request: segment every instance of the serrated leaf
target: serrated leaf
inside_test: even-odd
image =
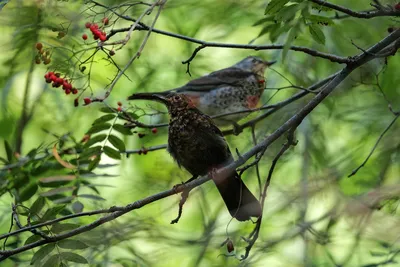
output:
[[[77,201],[72,204],[72,209],[74,213],[79,213],[83,211],[84,207],[84,205],[79,201]]]
[[[25,245],[38,241],[42,239],[39,235],[33,235],[29,237],[24,243],[24,245]]]
[[[28,186],[23,189],[19,196],[19,201],[22,202],[29,200],[36,192],[38,188],[38,186],[36,182],[28,184]]]
[[[66,231],[69,231],[77,228],[81,225],[70,223],[66,223],[60,224],[62,223],[57,223],[52,226],[51,231],[52,232],[56,234]]]
[[[309,24],[311,25],[308,25],[310,33],[314,40],[319,43],[324,45],[325,43],[325,36],[323,32],[318,25],[314,24]]]
[[[59,267],[60,265],[60,258],[58,254],[53,254],[55,255],[50,256],[46,262],[41,266],[45,267]]]
[[[75,253],[69,252],[63,252],[59,254],[61,259],[68,261],[84,264],[88,264],[88,263],[87,259]]]
[[[83,249],[88,248],[88,245],[87,245],[81,241],[77,240],[65,239],[60,241],[56,244],[60,247],[64,249]]]
[[[94,200],[103,200],[101,201],[105,200],[105,199],[101,197],[96,195],[86,194],[82,194],[78,195],[78,197],[91,199]]]
[[[69,187],[63,187],[52,189],[48,191],[44,192],[40,194],[43,197],[47,197],[52,196],[66,192],[72,191],[77,188],[75,186],[71,186]]]
[[[110,123],[103,123],[99,124],[96,124],[91,127],[88,131],[87,134],[92,134],[100,132],[104,130],[106,130],[110,129],[111,125]]]
[[[119,138],[118,137],[113,135],[109,135],[108,140],[111,144],[121,152],[124,152],[126,150],[124,142]]]
[[[49,244],[45,245],[38,250],[33,256],[31,260],[31,265],[38,261],[40,261],[47,256],[54,250],[55,246],[54,242]]]
[[[107,114],[105,115],[104,115],[96,119],[92,124],[93,125],[98,124],[109,121],[110,120],[115,119],[116,115],[112,114]]]
[[[272,0],[267,6],[265,10],[264,14],[273,14],[279,11],[284,5],[290,1],[288,0]]]
[[[98,110],[104,113],[117,113],[119,112],[115,109],[108,107],[103,107]]]
[[[105,140],[107,136],[106,134],[101,134],[90,138],[84,145],[84,146],[82,147],[87,148],[96,143],[101,142]]]
[[[114,124],[113,127],[113,129],[119,132],[124,135],[133,135],[131,131],[129,131],[131,130],[127,128],[122,125],[118,124]]]
[[[108,146],[104,146],[106,147],[103,147],[103,150],[106,155],[111,158],[119,160],[120,158],[121,160],[121,157],[120,152]]]
[[[43,208],[45,204],[45,199],[42,197],[38,197],[35,202],[31,205],[30,209],[30,213],[33,215],[37,215]]]

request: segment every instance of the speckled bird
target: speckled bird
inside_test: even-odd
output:
[[[215,169],[228,165],[234,161],[227,143],[220,130],[209,116],[204,114],[196,108],[190,98],[184,95],[175,93],[171,93],[166,96],[155,94],[135,94],[129,97],[128,100],[141,99],[145,99],[160,102],[167,106],[170,119],[168,133],[168,151],[178,164],[183,167],[193,175],[193,179],[207,174]],[[252,217],[258,217],[262,215],[261,206],[259,202],[246,186],[234,169],[226,177],[213,179],[231,215],[239,221],[243,221],[248,220]]]
[[[186,95],[197,108],[207,115],[211,116],[256,108],[266,85],[264,74],[267,68],[277,61],[267,61],[255,56],[249,56],[230,67],[219,70],[191,81],[181,87],[165,91],[157,94],[165,96],[172,92]],[[214,121],[221,126],[231,124],[236,122],[248,114],[240,113],[219,118]],[[141,93],[144,95],[148,94],[151,95],[155,93]]]

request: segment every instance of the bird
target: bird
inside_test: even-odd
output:
[[[190,81],[186,84],[180,87],[164,91],[156,94],[165,96],[172,92],[186,95],[197,108],[209,116],[213,116],[256,108],[266,85],[264,74],[267,68],[277,62],[275,61],[267,61],[255,56],[249,56],[231,66],[223,69],[212,72],[209,74]],[[215,123],[220,126],[236,125],[238,121],[246,116],[246,113],[237,113],[215,119]],[[140,93],[144,95],[152,95],[155,93]]]
[[[133,100],[139,99],[156,101],[162,103],[167,107],[170,118],[168,132],[168,151],[180,167],[184,167],[187,171],[193,175],[192,179],[212,173],[216,169],[226,166],[233,162],[234,160],[228,145],[221,131],[209,116],[201,112],[193,103],[189,97],[183,94],[173,93],[167,95],[157,94],[150,95],[136,94],[131,95],[128,99]],[[231,170],[224,178],[213,179],[220,194],[231,215],[239,221],[244,221],[249,220],[253,217],[261,217],[262,211],[260,203],[247,187],[241,179],[236,170]]]

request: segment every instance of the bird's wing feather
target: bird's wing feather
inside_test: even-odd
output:
[[[238,85],[240,81],[255,74],[251,73],[253,72],[248,72],[238,68],[232,67],[224,69],[213,72],[208,75],[195,79],[189,82],[185,85],[176,89],[176,92],[181,93],[192,91],[190,92],[197,91],[210,91],[221,86],[229,85],[234,86]]]

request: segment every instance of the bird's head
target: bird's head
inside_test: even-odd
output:
[[[191,100],[185,95],[184,94],[170,93],[166,95],[162,94],[142,93],[138,93],[140,94],[134,94],[129,97],[128,96],[128,100],[133,100],[138,99],[149,100],[159,102],[167,106],[168,109],[170,113],[174,113],[178,111],[195,108],[195,106]]]
[[[234,66],[238,68],[258,74],[262,76],[263,76],[266,69],[267,68],[277,62],[275,61],[266,61],[258,57],[254,56],[249,56],[234,65]]]

